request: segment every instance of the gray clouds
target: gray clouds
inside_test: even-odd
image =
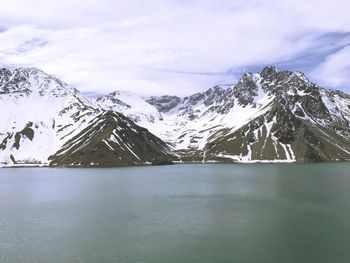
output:
[[[0,9],[0,22],[7,30],[0,34],[0,59],[3,64],[10,65],[35,66],[55,75],[85,91],[109,92],[117,89],[132,91],[145,94],[187,94],[205,89],[217,83],[235,81],[235,75],[231,72],[240,72],[245,68],[263,65],[284,63],[294,69],[305,69],[312,79],[326,86],[344,87],[350,83],[350,79],[345,72],[349,69],[349,51],[346,45],[350,42],[346,33],[350,27],[350,20],[347,15],[350,5],[346,1],[336,0],[331,1],[273,0],[237,1],[219,0],[215,1],[183,0],[172,1],[122,0],[115,1],[107,0],[70,1],[66,0],[12,0],[3,3]],[[336,32],[337,37],[335,42],[321,36]],[[314,61],[310,63],[308,53],[312,54]],[[298,58],[298,64],[292,64]]]

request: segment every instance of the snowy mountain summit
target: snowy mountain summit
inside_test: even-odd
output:
[[[272,66],[264,68],[260,73],[245,73],[237,84],[227,87],[216,86],[204,92],[181,98],[176,96],[144,97],[129,92],[117,91],[92,101],[86,98],[78,91],[58,79],[35,68],[0,69],[0,166],[33,165],[72,166],[109,166],[171,163],[175,161],[194,162],[303,162],[326,161],[350,161],[350,96],[342,92],[324,89],[309,81],[303,73],[278,70]]]

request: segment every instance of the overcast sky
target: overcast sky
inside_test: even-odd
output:
[[[284,69],[304,71],[310,79],[323,86],[350,91],[350,1],[344,0],[163,0],[2,0],[0,7],[0,63],[4,66],[36,66],[85,92],[107,93],[116,90],[127,90],[143,94],[170,94],[185,95],[206,89],[216,84],[233,83],[242,72],[260,70],[263,66],[272,64]]]

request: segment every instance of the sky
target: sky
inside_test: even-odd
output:
[[[118,90],[125,90],[145,95],[162,95],[166,94],[183,96],[206,90],[214,85],[235,83],[242,73],[260,71],[265,65],[274,65],[281,69],[302,71],[313,81],[322,86],[350,92],[350,2],[345,0],[201,0],[5,0],[0,0],[0,65],[4,67],[36,67],[63,80],[88,95],[104,94]]]

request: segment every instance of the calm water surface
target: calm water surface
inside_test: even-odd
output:
[[[190,165],[105,169],[50,169],[46,168],[0,169],[0,262],[49,262],[148,262],[152,263],[193,262],[308,262],[350,262],[350,164],[292,165],[261,164],[251,165]]]

